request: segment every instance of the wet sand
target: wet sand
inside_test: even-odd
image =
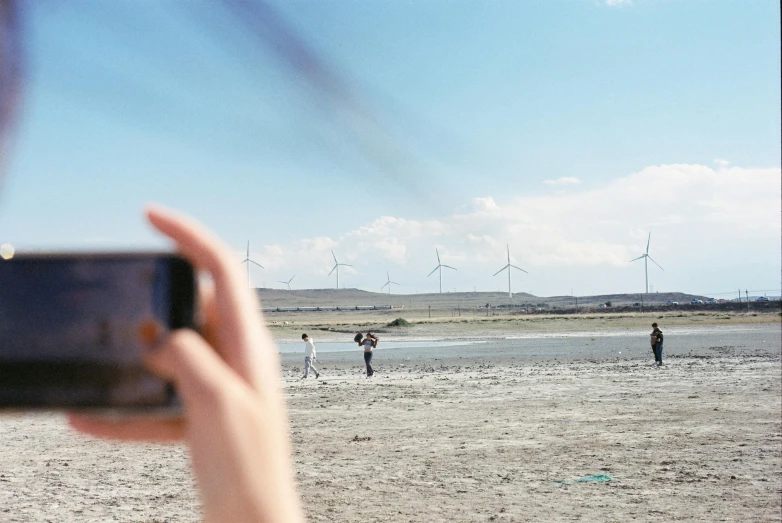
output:
[[[779,325],[772,324],[741,332],[705,330],[688,334],[666,332],[666,367],[653,368],[644,342],[621,336],[558,337],[535,340],[491,339],[480,345],[455,347],[441,354],[376,351],[376,378],[364,379],[360,353],[320,354],[321,379],[300,380],[299,355],[284,355],[283,375],[290,408],[297,476],[309,519],[315,521],[772,521],[782,521],[782,400]],[[102,443],[73,434],[57,413],[0,418],[0,521],[198,521],[200,513],[185,450],[179,446]],[[580,478],[598,475],[610,481],[573,483]]]

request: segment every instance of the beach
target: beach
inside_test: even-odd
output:
[[[394,335],[384,333],[374,359],[376,377],[365,379],[360,351],[319,352],[320,379],[300,380],[302,354],[283,352],[283,384],[289,403],[296,474],[307,516],[311,521],[778,521],[782,520],[782,402],[779,323],[773,317],[766,322],[666,326],[665,367],[654,368],[644,326],[625,332],[612,326],[571,329],[472,336],[475,343],[442,347],[381,349]],[[200,512],[185,449],[177,445],[123,444],[92,440],[73,433],[58,413],[5,416],[0,421],[0,521],[199,521]]]

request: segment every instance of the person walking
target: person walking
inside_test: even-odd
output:
[[[656,322],[652,324],[653,330],[650,336],[650,340],[655,359],[655,366],[662,366],[663,341],[664,337],[662,330],[659,328]]]
[[[307,379],[310,370],[315,373],[316,380],[319,378],[319,373],[313,364],[316,359],[316,349],[314,343],[306,333],[302,334],[302,339],[305,343],[305,351],[304,374],[301,379]]]
[[[354,338],[360,347],[363,347],[364,353],[364,359],[366,367],[367,378],[371,378],[374,374],[374,371],[371,365],[373,350],[377,345],[377,338],[368,332],[366,336],[362,336],[360,333]]]

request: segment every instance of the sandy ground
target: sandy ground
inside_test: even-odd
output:
[[[777,358],[678,358],[660,370],[644,362],[480,364],[395,370],[362,382],[352,369],[344,371],[347,377],[297,383],[289,389],[299,480],[310,520],[353,521],[779,521],[782,508],[782,441],[780,431],[780,364]],[[610,475],[612,482],[556,484],[598,474]]]
[[[586,332],[598,333],[607,331],[629,333],[642,333],[649,329],[652,322],[659,322],[664,329],[693,328],[706,329],[710,327],[749,327],[755,325],[780,324],[781,312],[762,312],[740,313],[731,312],[677,311],[637,313],[596,313],[573,315],[526,315],[503,313],[488,318],[484,312],[463,312],[463,316],[451,316],[456,313],[450,310],[446,315],[427,317],[425,310],[409,311],[348,311],[333,313],[307,313],[267,314],[266,318],[277,341],[300,341],[302,332],[306,332],[321,341],[349,341],[356,332],[370,332],[379,333],[387,340],[423,339],[474,340],[494,339],[523,334],[556,334]],[[410,320],[413,324],[408,327],[388,327],[389,322],[400,317]]]
[[[290,407],[297,476],[309,519],[315,521],[782,521],[782,402],[779,325],[769,325],[740,335],[742,346],[731,340],[715,345],[713,329],[687,336],[686,348],[669,350],[665,368],[652,368],[645,350],[626,358],[615,357],[612,345],[600,357],[512,358],[513,339],[497,343],[505,351],[496,357],[397,358],[392,350],[376,352],[376,378],[363,379],[359,355],[321,356],[322,378],[299,381],[300,364],[285,362],[283,372]],[[0,417],[0,521],[198,521],[199,509],[185,450],[181,447],[97,442],[71,433],[58,413]],[[602,474],[611,481],[573,483],[577,479]],[[557,343],[583,343],[579,337]]]

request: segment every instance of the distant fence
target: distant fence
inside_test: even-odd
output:
[[[359,305],[355,306],[334,306],[312,307],[263,307],[262,310],[264,313],[271,312],[309,312],[332,311],[360,311],[383,310],[401,309],[404,306],[378,305]]]

